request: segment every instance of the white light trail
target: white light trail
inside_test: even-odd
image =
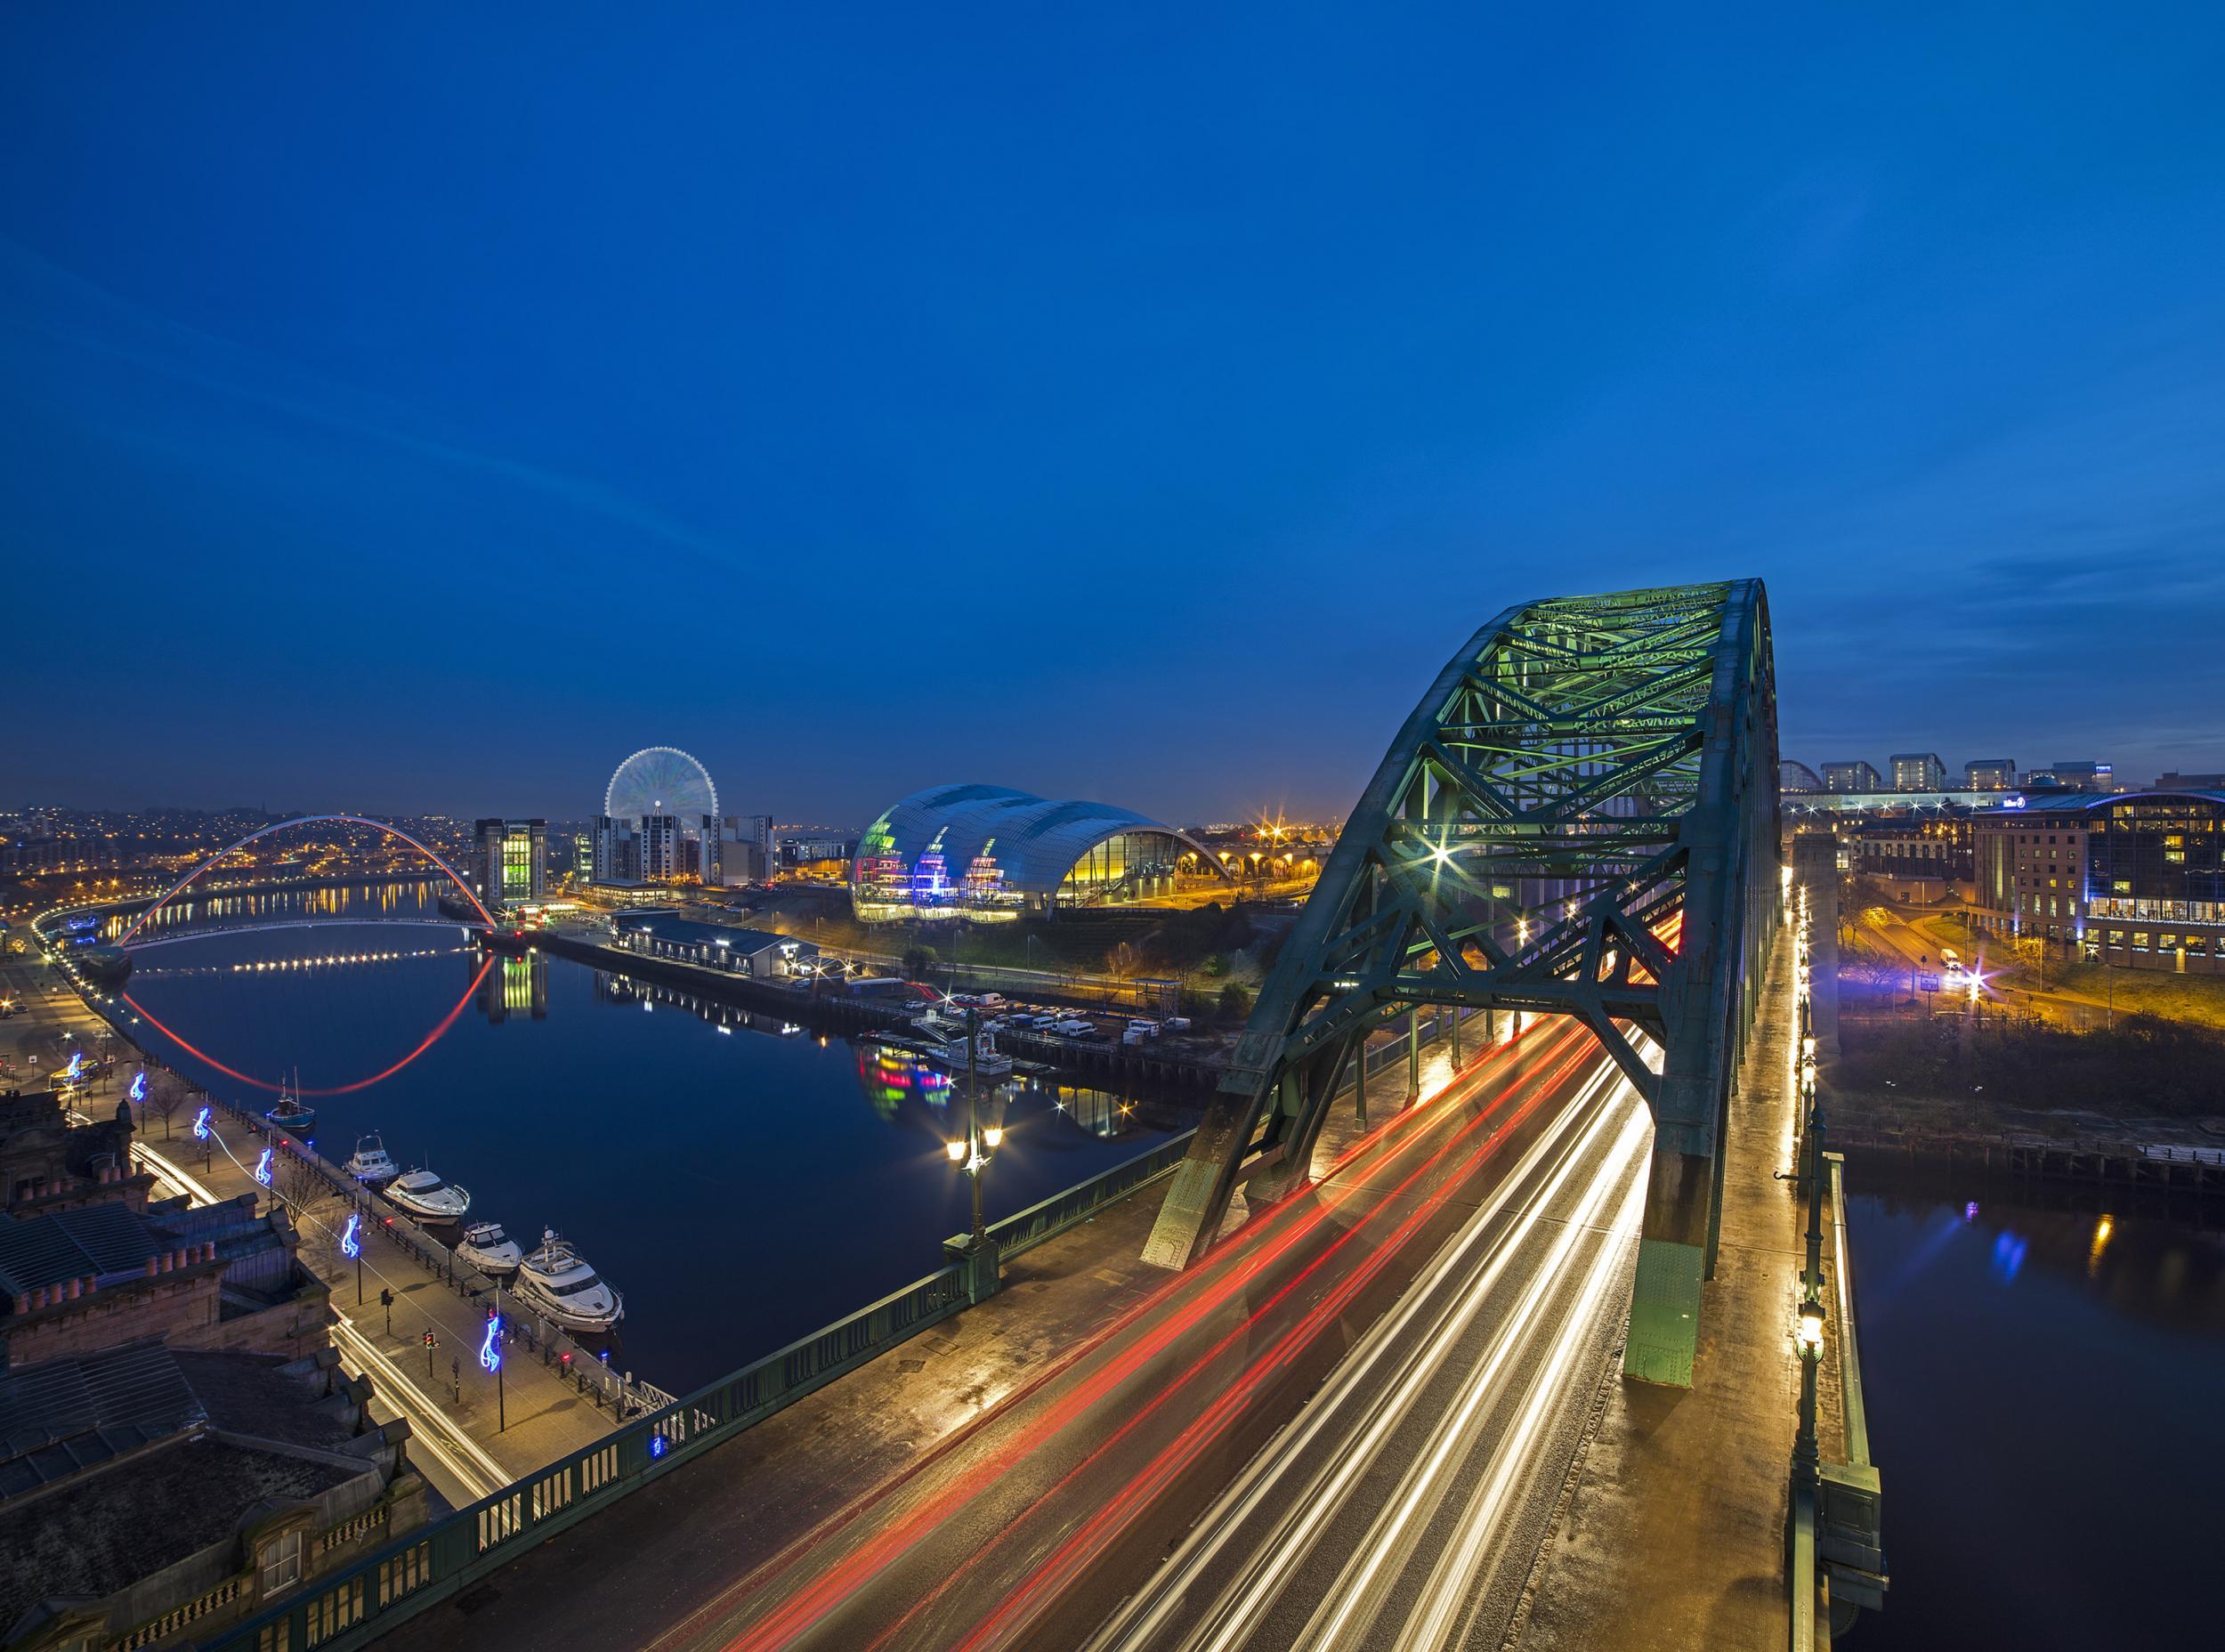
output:
[[[1269,1501],[1282,1510],[1273,1529],[1255,1542],[1240,1574],[1201,1616],[1185,1646],[1225,1648],[1241,1643],[1276,1599],[1288,1576],[1440,1369],[1445,1342],[1469,1327],[1492,1284],[1513,1260],[1616,1116],[1643,1141],[1643,1114],[1612,1062],[1603,1060],[1462,1229],[1450,1239],[1394,1310],[1367,1332],[1282,1438],[1260,1454],[1207,1510],[1148,1587],[1122,1606],[1089,1644],[1095,1652],[1147,1643],[1168,1628],[1191,1592]],[[1366,1420],[1335,1446],[1333,1457],[1302,1484],[1286,1485],[1311,1449],[1346,1421],[1339,1413],[1356,1396],[1371,1396]],[[1514,1225],[1477,1257],[1476,1243],[1549,1163],[1551,1175],[1527,1198]],[[1412,1334],[1432,1304],[1443,1302],[1444,1285],[1465,1270],[1466,1275],[1421,1336]],[[1613,1086],[1618,1090],[1578,1131],[1575,1122]]]

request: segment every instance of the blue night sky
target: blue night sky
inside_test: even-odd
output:
[[[18,656],[0,747],[5,801],[589,813],[627,750],[674,742],[706,758],[732,807],[854,823],[916,785],[976,778],[1201,820],[1264,807],[1341,814],[1441,660],[1483,619],[1522,597],[1752,573],[1772,588],[1787,756],[2113,757],[2124,773],[2225,766],[2225,8],[2206,4],[1573,7],[119,6],[18,0],[0,36],[0,517]]]

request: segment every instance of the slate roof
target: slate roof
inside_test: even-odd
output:
[[[111,1277],[142,1272],[147,1258],[174,1247],[158,1240],[144,1219],[117,1202],[46,1214],[26,1220],[0,1220],[0,1290],[11,1296],[87,1275]]]

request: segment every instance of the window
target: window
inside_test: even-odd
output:
[[[364,1582],[360,1575],[314,1599],[307,1610],[304,1646],[313,1648],[334,1637],[363,1617]]]
[[[263,1547],[260,1558],[262,1595],[266,1598],[298,1583],[302,1575],[303,1534],[298,1531],[285,1533]]]
[[[2150,949],[2150,932],[2146,930],[2134,930],[2132,934],[2132,941],[2133,950],[2146,951]]]

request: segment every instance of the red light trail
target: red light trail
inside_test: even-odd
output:
[[[1208,1284],[1189,1275],[1171,1284],[1196,1290],[1196,1297],[1103,1370],[1096,1372],[1017,1437],[893,1528],[874,1538],[730,1644],[730,1652],[782,1647],[809,1629],[974,1497],[1003,1478],[1015,1463],[1100,1402],[1114,1387],[1169,1346],[1365,1189],[1342,1188],[1307,1207],[1307,1219],[1276,1234],[1273,1243],[1225,1247],[1224,1252],[1248,1252]],[[1130,1508],[1152,1481],[1181,1464],[1169,1456],[1179,1449],[1183,1462],[1226,1425],[1271,1370],[1302,1350],[1473,1170],[1493,1154],[1582,1056],[1575,1051],[1546,1070],[1517,1078],[1515,1087],[1458,1130],[1323,1251],[1151,1399],[1045,1495],[1056,1492],[1151,1416],[1377,1220],[1380,1215],[1526,1090],[1529,1098],[1345,1280],[1295,1327],[1282,1334],[1214,1405],[1127,1488],[1105,1513]],[[1064,1372],[1137,1314],[1165,1300],[1164,1287],[1057,1368]],[[1550,1062],[1587,1035],[1572,1025],[1549,1043],[1541,1060]],[[971,1560],[881,1635],[884,1641],[973,1565]],[[1419,1116],[1417,1107],[1395,1115],[1375,1139],[1387,1139],[1394,1124]],[[823,1530],[789,1552],[824,1538]]]

